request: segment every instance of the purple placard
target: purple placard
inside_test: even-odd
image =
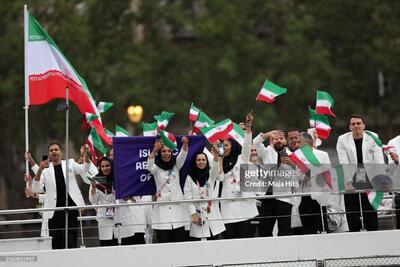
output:
[[[156,188],[152,174],[147,171],[147,159],[153,149],[156,137],[133,136],[135,137],[113,137],[114,159],[114,166],[116,198],[120,199],[132,196],[152,195],[156,193]],[[205,136],[187,136],[189,140],[189,151],[185,163],[180,172],[180,179],[181,187],[183,188],[189,169],[192,157],[197,153],[203,150],[206,140]],[[182,136],[176,136],[178,147],[178,151],[174,151],[173,155],[177,155],[182,145],[181,140]]]

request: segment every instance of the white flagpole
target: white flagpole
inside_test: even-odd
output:
[[[65,176],[66,184],[66,196],[65,194],[66,202],[66,207],[70,206],[69,205],[68,201],[69,197],[69,151],[68,147],[69,139],[69,88],[67,85],[66,90],[66,143],[65,147],[66,167],[66,178]],[[66,210],[65,217],[65,248],[68,249],[68,216],[69,210]]]
[[[29,23],[28,22],[29,16],[27,8],[27,5],[24,5],[24,65],[25,87],[25,104],[24,108],[25,114],[25,152],[28,153],[29,149],[29,137],[28,122],[29,100],[29,90],[28,69],[28,59],[28,41],[29,35],[28,37],[29,31],[28,27]],[[26,173],[28,176],[29,172],[29,164],[27,156],[26,158],[25,166],[26,168]],[[26,188],[30,187],[28,182],[26,182],[26,183]]]

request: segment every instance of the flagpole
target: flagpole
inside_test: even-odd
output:
[[[65,176],[66,184],[66,196],[65,194],[66,202],[66,207],[70,206],[69,205],[68,201],[69,191],[69,151],[68,147],[69,139],[69,88],[67,85],[66,90],[66,143],[65,147],[66,167],[66,178]],[[67,208],[65,215],[65,248],[68,249],[68,210]]]
[[[27,156],[27,154],[29,150],[29,138],[28,121],[29,101],[29,91],[28,70],[27,64],[28,54],[28,37],[29,31],[28,24],[28,14],[27,5],[24,5],[24,65],[25,87],[25,103],[24,107],[25,115],[25,152]],[[28,157],[26,157],[25,165],[26,169],[26,173],[28,176],[29,172],[29,164]],[[29,182],[27,180],[26,182],[26,188],[30,187],[29,186]]]

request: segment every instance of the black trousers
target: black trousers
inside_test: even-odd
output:
[[[144,233],[135,233],[133,237],[133,244],[145,244],[145,242]]]
[[[65,249],[65,211],[55,211],[53,217],[48,221],[49,227],[49,233],[52,238],[52,249]],[[79,213],[76,209],[68,212],[68,248],[77,248],[78,226],[78,217]]]
[[[266,237],[273,236],[273,229],[276,221],[278,221],[278,236],[284,236],[291,235],[291,219],[292,205],[286,202],[275,199],[261,199],[260,219],[259,232],[260,237]]]
[[[303,196],[301,202],[299,206],[299,212],[302,224],[302,234],[315,234],[319,233],[323,231],[321,216],[321,208],[318,202],[314,200],[309,196]],[[325,231],[328,231],[328,228],[326,212],[326,207],[322,207]]]
[[[356,232],[362,229],[361,221],[360,217],[361,217],[360,209],[359,194],[355,193],[356,194],[345,194],[344,196],[347,220],[350,232]],[[373,208],[370,203],[366,194],[361,192],[361,200],[363,215],[364,226],[366,230],[370,231],[374,231],[378,230],[378,223],[377,212]]]
[[[185,240],[185,232],[184,227],[182,227],[178,228],[169,230],[156,230],[157,238],[157,242],[159,243],[178,242],[184,242]]]
[[[226,229],[222,234],[224,239],[249,238],[254,237],[253,233],[254,233],[253,227],[255,227],[249,222],[252,220],[247,220],[245,221],[238,222],[234,223],[231,223],[225,224]]]
[[[109,240],[99,240],[100,244],[100,246],[118,246],[118,240],[116,239],[111,239]]]
[[[399,193],[395,193],[395,200],[394,198],[395,203],[394,208],[395,206],[396,222],[396,229],[400,229],[400,195]]]

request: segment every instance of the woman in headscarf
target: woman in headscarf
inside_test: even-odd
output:
[[[207,155],[203,152],[196,154],[193,159],[184,187],[184,193],[185,199],[203,199],[218,198],[219,184],[218,180],[216,182],[217,176],[221,174],[218,159],[219,159],[217,150],[213,146],[213,162],[211,162],[211,169]],[[208,202],[194,203],[187,204],[190,216],[191,214],[190,236],[194,238],[204,238],[217,239],[218,235],[225,230],[225,227],[221,215],[218,202],[214,201],[206,201]]]
[[[160,202],[167,201],[180,200],[184,198],[180,183],[179,171],[183,166],[187,156],[188,150],[188,138],[183,136],[182,141],[183,145],[177,157],[174,157],[171,149],[164,145],[158,140],[156,142],[147,162],[147,170],[151,172],[155,181],[157,190],[156,195],[156,201]],[[181,242],[185,240],[185,235],[184,226],[188,223],[189,219],[186,204],[163,204],[154,206],[152,217],[152,228],[156,230],[157,239],[159,243],[174,242]]]
[[[223,175],[218,178],[222,182],[222,191],[221,198],[241,197],[246,195],[240,190],[240,165],[249,163],[252,135],[251,127],[252,127],[253,116],[249,113],[246,117],[246,129],[244,141],[242,149],[239,143],[232,138],[223,141],[224,155],[222,164],[223,166]],[[221,213],[225,224],[226,230],[223,234],[225,239],[240,238],[247,238],[252,237],[253,230],[250,221],[253,218],[258,215],[255,198],[250,200],[231,200],[221,201]]]
[[[114,246],[119,244],[117,238],[120,237],[122,246],[132,244],[133,234],[134,236],[133,222],[128,207],[121,207],[117,209],[114,207],[110,207],[106,208],[97,208],[97,217],[99,233],[100,246]],[[113,161],[108,157],[104,157],[98,162],[99,171],[91,185],[89,191],[89,200],[93,205],[106,204],[115,204],[114,183]]]

